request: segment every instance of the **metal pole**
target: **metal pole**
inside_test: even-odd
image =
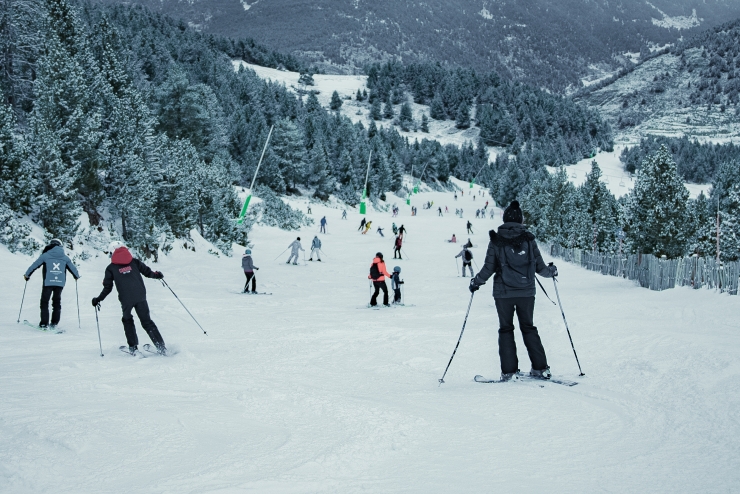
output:
[[[102,349],[102,342],[100,334],[99,322],[98,315],[98,311],[100,311],[100,304],[97,304],[94,308],[95,313],[96,317],[96,323],[99,339],[100,353],[101,357],[105,357],[104,356]]]
[[[458,276],[460,276],[459,267],[458,259],[459,258],[455,257],[456,265],[456,272]]]
[[[18,317],[17,323],[20,323],[21,314],[24,301],[28,280],[26,280],[25,283],[23,295]]]
[[[75,277],[76,295],[77,302],[78,322],[78,329],[81,329],[81,321],[80,312],[79,299],[79,295],[77,279]]]
[[[274,260],[274,261],[276,260],[284,254],[290,247],[290,246],[288,247],[277,256]]]
[[[160,279],[163,285],[167,287],[181,304],[186,311],[190,316],[196,323],[203,332],[206,336],[207,335],[206,331],[205,331],[192,314],[171,288],[164,279]]]
[[[580,372],[579,376],[583,376],[586,375],[582,372],[580,364],[572,339],[565,316],[563,311],[561,302],[558,291],[556,277],[553,277],[553,281],[558,302],[558,305],[561,311],[561,314],[565,324],[566,330],[568,334],[571,346],[573,350],[576,361]]]
[[[467,321],[474,295],[474,291],[471,295],[469,303],[464,321],[461,332],[454,350],[448,363],[443,375],[439,380],[439,386],[446,381],[443,381],[459,346]]]
[[[271,137],[272,132],[274,128],[274,124],[270,129],[269,133],[262,151],[260,159],[252,181],[250,185],[250,191],[253,189],[256,178],[264,156],[269,142]]]

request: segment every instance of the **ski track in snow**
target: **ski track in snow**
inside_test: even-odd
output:
[[[176,249],[158,263],[167,281],[209,333],[204,336],[169,291],[154,280],[146,280],[152,316],[175,356],[134,359],[117,350],[125,342],[115,290],[104,302],[99,316],[105,358],[99,356],[94,314],[89,300],[99,292],[107,259],[102,256],[81,264],[80,295],[83,329],[77,329],[74,283],[68,284],[63,294],[62,335],[45,334],[15,323],[23,287],[22,272],[33,259],[0,249],[3,296],[0,308],[0,492],[183,493],[216,492],[732,492],[740,486],[738,343],[737,317],[740,297],[682,288],[657,293],[559,261],[561,299],[586,377],[580,379],[559,311],[540,293],[535,316],[554,375],[581,381],[574,389],[547,383],[476,384],[473,375],[498,376],[497,325],[490,281],[475,296],[465,334],[443,385],[437,386],[459,334],[469,299],[468,280],[456,277],[454,256],[462,247],[442,242],[455,232],[463,243],[467,217],[474,223],[475,262],[482,265],[489,230],[501,220],[475,220],[473,212],[486,201],[465,196],[454,202],[451,193],[424,192],[411,202],[465,208],[466,220],[420,208],[416,218],[400,198],[401,216],[394,221],[409,228],[404,248],[411,260],[392,260],[392,235],[357,234],[360,216],[352,210],[343,222],[340,210],[312,204],[314,219],[327,215],[329,235],[320,235],[326,255],[304,266],[286,266],[287,253],[272,261],[298,234],[307,249],[318,225],[297,233],[257,226],[251,235],[259,289],[275,293],[267,298],[233,293],[244,285],[239,256],[227,258]],[[369,301],[367,273],[375,251],[385,252],[389,269],[400,264],[409,307],[373,311],[356,309]],[[22,318],[36,321],[41,277],[37,271],[29,284]],[[390,231],[390,213],[372,212],[367,218]],[[517,333],[521,369],[529,370],[527,354]],[[137,323],[140,345],[150,341]],[[305,211],[306,198],[289,199]],[[551,280],[542,280],[552,298]]]

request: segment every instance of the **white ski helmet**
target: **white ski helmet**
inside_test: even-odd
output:
[[[108,247],[108,252],[112,254],[115,250],[121,247],[125,247],[125,245],[123,242],[119,241],[115,241],[111,242]]]

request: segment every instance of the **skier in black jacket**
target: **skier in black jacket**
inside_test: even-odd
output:
[[[122,320],[130,353],[134,354],[138,349],[138,339],[132,313],[135,310],[143,327],[156,347],[159,353],[166,354],[165,344],[159,331],[149,314],[149,309],[146,299],[146,289],[141,275],[149,278],[160,279],[164,277],[162,273],[152,270],[140,260],[134,258],[125,246],[120,246],[113,251],[111,258],[111,262],[106,269],[103,283],[104,287],[98,297],[92,299],[92,305],[96,307],[110,294],[115,283],[123,313]]]
[[[472,293],[476,291],[494,274],[493,292],[499,320],[499,351],[502,372],[501,381],[511,380],[519,370],[514,335],[513,317],[516,312],[525,345],[532,365],[530,376],[549,379],[551,375],[542,343],[537,330],[533,323],[536,288],[535,283],[535,272],[544,277],[558,276],[556,267],[546,265],[537,246],[534,235],[527,230],[523,224],[523,215],[518,202],[514,200],[504,212],[504,224],[499,227],[498,233],[492,229],[489,233],[490,240],[484,264],[479,273],[471,280],[469,288]]]

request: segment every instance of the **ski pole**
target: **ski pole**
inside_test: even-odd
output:
[[[79,295],[77,279],[75,277],[76,295],[77,306],[78,318],[78,329],[81,329],[81,321],[80,312],[79,299]]]
[[[476,261],[475,260],[474,258],[473,261],[474,265],[475,263],[476,269],[479,272],[480,271],[479,266],[478,266]]]
[[[96,323],[99,339],[100,353],[102,358],[104,355],[102,349],[102,342],[100,334],[99,322],[98,313],[100,310],[100,304],[97,304],[94,308],[95,313],[96,317]]]
[[[23,295],[18,317],[17,323],[20,323],[20,321],[22,310],[23,305],[26,291],[28,280],[26,280],[25,283]]]
[[[288,247],[277,256],[274,260],[274,261],[276,260],[284,254],[290,247],[290,246]]]
[[[471,295],[469,303],[464,321],[461,332],[454,350],[448,363],[443,375],[439,380],[439,386],[446,381],[444,379],[457,350],[459,346],[467,321],[474,295],[474,291]]]
[[[455,257],[456,265],[456,272],[459,277],[460,275],[459,270],[459,266],[458,259],[459,258]]]
[[[206,336],[208,334],[198,322],[192,314],[171,288],[164,279],[160,279],[163,285],[167,287],[173,294],[183,307],[190,316],[196,323]]]
[[[404,254],[402,255],[406,255],[406,259],[409,260],[411,259],[407,256],[407,255],[405,251],[402,248],[401,251]]]
[[[558,302],[565,325],[574,354],[580,372],[579,376],[583,376],[586,375],[582,372],[580,364],[572,339],[568,326],[567,321],[564,314],[558,291],[556,277],[553,277],[553,281]]]

